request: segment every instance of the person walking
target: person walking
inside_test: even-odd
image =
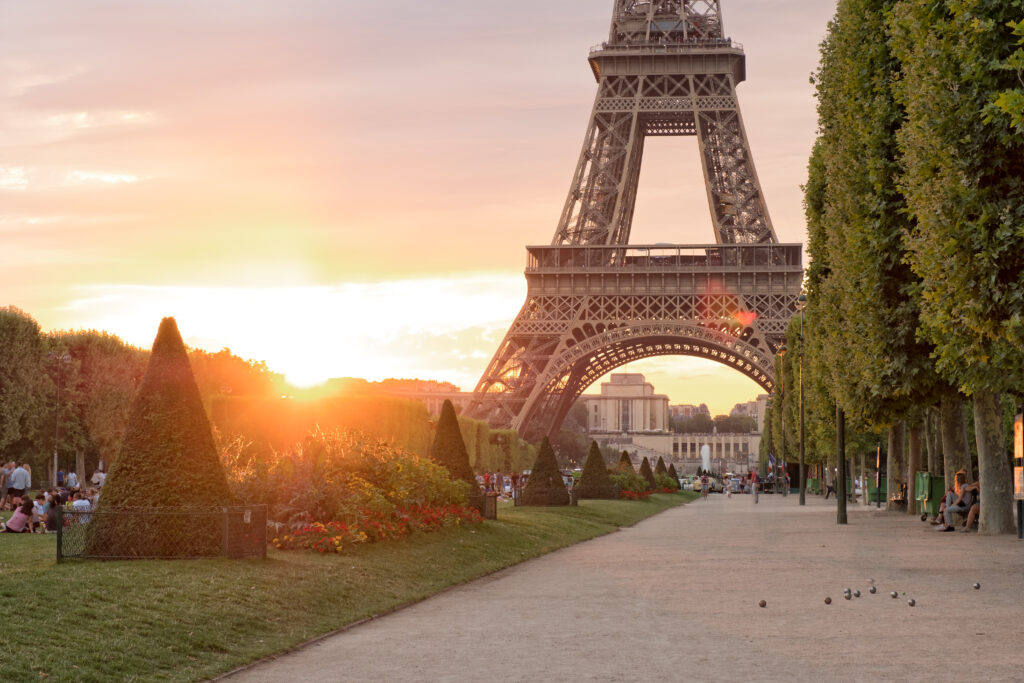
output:
[[[759,474],[755,471],[750,474],[750,485],[752,490],[753,496],[754,504],[757,504],[759,499]]]
[[[700,481],[701,483],[701,488],[702,498],[707,501],[709,490],[709,479],[706,473],[702,474]]]

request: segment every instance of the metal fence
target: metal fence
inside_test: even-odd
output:
[[[57,532],[57,562],[72,559],[189,559],[219,557],[239,558],[266,557],[267,505],[225,507],[153,508],[100,508],[88,511],[60,510]]]

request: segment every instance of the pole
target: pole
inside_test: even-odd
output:
[[[798,358],[799,366],[799,505],[804,506],[806,502],[805,446],[804,402],[802,374],[803,360],[803,312],[801,309],[800,326],[800,345]]]
[[[847,524],[846,464],[845,451],[845,417],[844,412],[837,401],[836,407],[837,441],[837,462],[838,468],[837,477],[838,481],[837,486],[837,524],[842,525]]]
[[[881,497],[880,492],[880,441],[876,448],[876,496],[876,507],[880,508],[880,501]]]

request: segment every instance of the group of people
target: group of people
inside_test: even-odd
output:
[[[940,502],[938,514],[932,523],[939,532],[954,532],[956,529],[953,518],[954,512],[966,513],[966,518],[962,525],[961,531],[970,532],[980,513],[980,482],[966,483],[966,470],[961,469],[955,474],[953,485],[949,487]]]
[[[27,463],[13,461],[0,467],[0,510],[11,510],[12,514],[6,523],[0,523],[0,533],[15,533],[56,532],[59,524],[58,510],[63,509],[87,514],[96,505],[106,476],[102,469],[97,470],[92,479],[96,488],[83,489],[79,487],[76,472],[70,472],[65,478],[62,472],[58,473],[58,487],[38,492],[34,497],[28,495],[31,488],[31,469]],[[87,516],[79,516],[79,521],[88,521]]]
[[[483,492],[488,493],[497,493],[499,497],[511,499],[514,491],[524,486],[527,477],[518,473],[504,474],[500,472],[492,472],[486,471],[481,474],[476,475],[477,482]]]

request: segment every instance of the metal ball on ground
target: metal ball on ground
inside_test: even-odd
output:
[[[898,597],[898,593],[896,591],[892,591],[890,594],[893,599],[895,599]]]
[[[874,594],[878,591],[877,590],[875,586],[871,586],[869,590],[870,593]]]
[[[850,593],[844,593],[844,598],[847,600],[851,600],[852,596],[852,594]]]
[[[825,604],[831,604],[831,598],[829,597],[825,597],[824,600]]]
[[[764,600],[760,600],[758,604],[759,604],[759,607],[764,608],[766,607],[766,601]]]
[[[861,597],[861,593],[859,590],[855,590],[853,595],[858,598]]]
[[[980,589],[980,583],[974,583],[972,587],[976,590]]]
[[[910,607],[914,607],[916,603],[917,602],[913,599],[909,599],[911,600],[908,600],[908,604]]]

